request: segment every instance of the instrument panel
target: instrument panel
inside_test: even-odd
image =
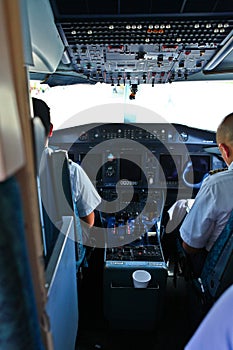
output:
[[[203,180],[209,173],[210,169],[223,168],[223,163],[216,144],[214,132],[196,129],[184,125],[164,123],[139,124],[111,123],[109,124],[89,124],[55,131],[51,139],[50,146],[68,150],[69,158],[81,165],[98,191],[102,199],[101,203],[98,209],[101,213],[102,221],[101,225],[107,229],[107,235],[106,240],[109,248],[139,240],[138,244],[147,245],[147,237],[140,238],[146,232],[152,228],[155,232],[159,232],[162,214],[165,206],[170,206],[179,198],[193,198],[200,187]]]
[[[210,147],[216,147],[215,133],[192,128],[179,124],[168,124],[164,123],[152,124],[138,124],[112,123],[110,124],[93,124],[55,131],[51,141],[53,145],[68,149],[70,158],[82,165],[91,179],[98,187],[109,188],[114,187],[118,184],[123,187],[132,186],[140,188],[146,188],[150,186],[154,188],[175,188],[179,187],[186,188],[189,180],[191,185],[200,182],[201,177],[205,175],[210,169],[221,167],[222,163],[216,151],[216,155],[210,154],[206,151]],[[193,172],[194,179],[191,181],[191,172]],[[185,172],[186,178],[183,177]]]

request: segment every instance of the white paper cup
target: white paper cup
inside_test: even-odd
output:
[[[149,272],[145,270],[135,270],[132,275],[133,279],[133,283],[135,288],[147,288],[148,284],[151,279],[151,276]]]

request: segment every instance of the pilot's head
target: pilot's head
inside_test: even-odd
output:
[[[34,117],[39,117],[41,120],[45,129],[46,138],[47,137],[51,137],[52,135],[53,126],[50,119],[50,109],[46,103],[43,100],[33,97],[32,100],[33,105]]]
[[[220,124],[217,129],[216,138],[219,149],[223,158],[227,165],[230,165],[233,160],[233,113],[232,113],[228,115],[227,115]]]

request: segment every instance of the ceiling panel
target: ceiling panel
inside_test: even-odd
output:
[[[204,79],[209,74],[216,73],[212,68],[205,71],[206,66],[215,68],[221,63],[221,71],[224,70],[224,60],[227,59],[226,72],[233,72],[233,63],[227,58],[232,50],[233,16],[233,1],[225,0],[165,0],[161,1],[149,0],[140,1],[124,0],[104,0],[97,3],[96,0],[50,0],[56,24],[66,48],[63,60],[56,73],[63,74],[71,73],[91,83],[100,82],[109,83],[113,85],[125,84],[136,85],[144,83],[153,84],[187,80],[192,80],[194,76],[198,74]]]
[[[163,14],[196,13],[207,13],[211,14],[219,12],[233,12],[233,1],[229,0],[165,0],[161,1],[149,0],[137,1],[127,0],[102,0],[98,2],[95,0],[80,0],[76,1],[72,0],[50,0],[57,17],[87,15],[112,15],[155,14]]]

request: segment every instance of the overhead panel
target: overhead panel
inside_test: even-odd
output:
[[[125,84],[136,85],[144,83],[151,84],[163,83],[186,80],[198,73],[204,71],[206,65],[213,59],[219,50],[224,51],[233,33],[233,5],[225,1],[210,1],[206,2],[192,1],[177,1],[165,0],[162,4],[149,0],[132,2],[116,0],[104,1],[97,5],[95,1],[81,1],[77,2],[56,0],[51,2],[55,16],[57,26],[66,48],[66,65],[70,65],[73,71],[92,82],[103,82],[115,85]],[[228,46],[227,53],[231,51]]]
[[[91,20],[67,21],[61,22],[58,26],[63,39],[67,41],[69,55],[73,66],[76,71],[98,81],[107,83],[116,84],[126,83],[133,84],[149,83],[153,84],[184,80],[189,76],[203,69],[206,64],[221,46],[233,27],[233,18],[202,18],[196,19],[191,17],[185,18],[156,18],[113,19]]]

